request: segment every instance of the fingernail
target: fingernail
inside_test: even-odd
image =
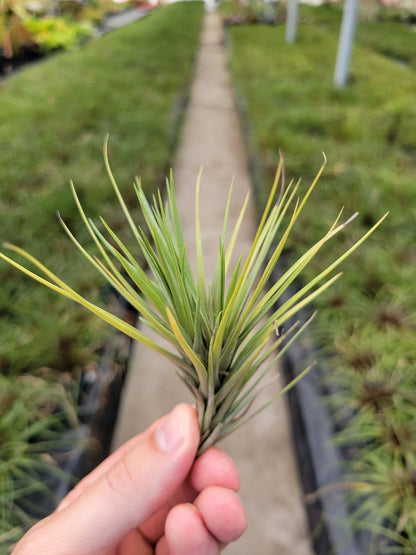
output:
[[[183,422],[180,408],[176,407],[172,412],[168,414],[156,432],[156,439],[159,446],[163,451],[170,452],[179,447],[184,438]]]

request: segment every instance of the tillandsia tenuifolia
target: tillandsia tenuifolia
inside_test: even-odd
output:
[[[226,207],[216,266],[211,284],[207,288],[204,270],[199,209],[199,178],[196,187],[196,278],[192,273],[179,218],[172,175],[167,182],[165,200],[160,192],[149,203],[138,179],[134,185],[140,208],[147,226],[147,232],[136,225],[122,197],[109,165],[106,140],[104,154],[107,171],[116,195],[135,239],[146,261],[147,271],[139,265],[128,248],[101,217],[101,229],[86,216],[72,183],[72,192],[83,221],[97,248],[97,256],[90,255],[61,220],[62,225],[71,239],[86,258],[105,278],[140,314],[141,323],[153,330],[174,348],[169,350],[150,339],[142,330],[133,326],[84,298],[31,255],[17,246],[4,245],[38,268],[38,274],[0,252],[0,257],[41,283],[80,304],[125,334],[159,352],[174,363],[179,376],[194,395],[201,435],[199,454],[257,413],[249,414],[249,410],[260,389],[262,380],[273,365],[302,330],[305,324],[280,335],[276,331],[301,308],[310,303],[341,275],[330,276],[334,269],[366,239],[382,221],[385,216],[347,251],[279,306],[276,302],[328,240],[340,232],[357,214],[340,224],[341,212],[326,234],[303,254],[272,286],[268,285],[270,276],[283,250],[292,229],[322,173],[325,161],[303,198],[298,198],[299,182],[283,186],[284,179],[283,160],[281,156],[275,179],[249,253],[244,259],[240,257],[234,268],[230,268],[231,258],[247,204],[247,196],[234,228],[226,241],[230,194]],[[275,398],[284,394],[309,368],[278,393]]]

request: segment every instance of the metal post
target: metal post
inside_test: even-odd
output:
[[[287,14],[286,29],[286,42],[291,43],[295,42],[297,29],[298,11],[298,0],[288,0]]]
[[[358,0],[345,0],[340,34],[337,55],[334,78],[334,82],[337,87],[341,88],[346,85],[348,78],[350,59],[356,25]]]
[[[264,17],[265,21],[268,21],[273,22],[275,14],[275,9],[273,0],[264,0],[265,5],[264,10]]]

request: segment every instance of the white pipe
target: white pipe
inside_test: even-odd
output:
[[[358,0],[345,0],[344,8],[338,47],[337,55],[334,78],[334,82],[337,87],[341,88],[346,85],[348,78],[351,53],[356,25]]]
[[[286,43],[294,43],[296,38],[297,29],[298,13],[298,0],[288,0],[287,14],[286,27]]]

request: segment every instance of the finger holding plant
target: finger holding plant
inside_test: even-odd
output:
[[[137,262],[130,249],[102,219],[100,227],[86,216],[72,183],[72,192],[81,217],[98,250],[98,255],[92,255],[80,244],[62,220],[63,227],[77,248],[118,293],[124,297],[140,314],[140,330],[83,297],[35,258],[21,248],[8,244],[4,245],[34,266],[33,270],[0,252],[0,257],[42,284],[80,304],[122,332],[163,355],[174,363],[178,375],[193,394],[198,415],[201,435],[199,454],[231,432],[294,385],[309,369],[305,370],[260,409],[249,413],[252,404],[261,389],[263,378],[307,324],[296,326],[281,336],[278,331],[289,318],[327,289],[341,274],[331,274],[380,224],[386,215],[348,250],[280,305],[276,302],[327,242],[345,228],[358,214],[340,223],[342,211],[323,237],[311,247],[273,284],[269,285],[271,274],[283,251],[290,233],[321,175],[325,162],[303,197],[299,197],[300,183],[291,182],[285,189],[282,157],[270,193],[249,253],[244,260],[241,256],[234,268],[230,264],[247,204],[248,196],[227,241],[227,228],[231,191],[227,202],[215,269],[211,284],[207,287],[204,270],[199,211],[199,178],[196,187],[196,278],[192,273],[178,212],[172,175],[167,182],[165,199],[160,192],[149,202],[138,180],[133,186],[148,230],[137,227],[122,197],[109,165],[106,140],[104,154],[108,174],[135,241],[147,264],[146,272]],[[150,328],[169,343],[172,349],[163,347],[146,335],[145,328]]]

